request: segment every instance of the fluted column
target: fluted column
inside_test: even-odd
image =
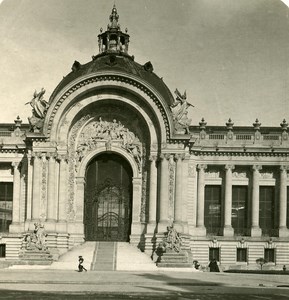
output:
[[[150,159],[150,171],[149,192],[149,218],[147,228],[147,233],[152,233],[155,231],[156,225],[157,202],[157,168],[156,164],[157,156],[151,156]]]
[[[254,237],[258,237],[262,234],[261,230],[259,226],[259,188],[260,172],[259,172],[262,168],[262,166],[258,165],[254,165],[252,168],[253,172],[252,181],[252,209],[251,232],[251,236]]]
[[[14,162],[12,163],[13,171],[13,201],[12,220],[12,225],[18,225],[20,221],[20,169],[19,171],[20,163],[18,162]]]
[[[166,154],[161,156],[161,172],[160,177],[161,175],[160,184],[160,188],[159,215],[158,232],[162,232],[167,230],[168,222],[168,207],[169,203],[168,202],[169,198],[168,189],[168,171],[169,173],[168,167],[168,163],[169,155]]]
[[[226,165],[225,168],[226,172],[225,179],[225,194],[224,213],[224,222],[223,235],[226,236],[232,236],[234,235],[234,231],[232,227],[232,170],[234,169],[234,165]]]
[[[55,222],[57,217],[56,216],[56,199],[55,186],[56,182],[55,173],[55,164],[56,166],[55,156],[52,152],[48,157],[49,161],[48,162],[48,185],[47,204],[47,221],[51,222]]]
[[[58,222],[65,222],[67,217],[67,212],[66,214],[67,206],[66,208],[67,200],[67,160],[65,155],[61,155],[60,157],[59,155],[59,181],[58,200]]]
[[[174,210],[174,224],[175,228],[179,231],[182,231],[182,206],[183,202],[182,195],[182,184],[183,180],[182,176],[183,174],[182,170],[183,164],[183,155],[177,154],[176,156],[175,154],[176,166],[176,170],[175,189]]]
[[[41,158],[40,154],[35,153],[34,155],[33,164],[33,181],[32,200],[32,220],[38,220],[40,216],[39,217],[40,211],[41,189]]]
[[[279,236],[282,237],[288,236],[287,221],[287,166],[281,166],[280,169],[280,200],[279,225]]]
[[[204,224],[204,215],[205,195],[205,170],[207,167],[207,165],[201,164],[200,163],[197,167],[198,173],[197,193],[197,234],[200,235],[204,235],[206,232]]]

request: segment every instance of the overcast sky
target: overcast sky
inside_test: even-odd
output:
[[[13,121],[18,114],[25,123],[31,114],[30,105],[23,105],[32,98],[34,90],[46,89],[47,100],[61,79],[70,72],[74,60],[85,63],[91,60],[91,56],[98,53],[97,36],[101,27],[106,28],[114,2],[118,10],[122,31],[127,27],[130,35],[129,53],[135,56],[135,60],[142,64],[148,61],[152,62],[156,74],[162,78],[172,92],[177,88],[182,92],[186,89],[188,99],[196,107],[189,109],[193,125],[197,125],[203,116],[209,125],[224,125],[230,117],[237,126],[251,126],[257,117],[264,126],[278,126],[284,118],[289,119],[289,8],[279,0],[105,0],[4,0],[0,1],[0,97],[2,109],[0,123]]]

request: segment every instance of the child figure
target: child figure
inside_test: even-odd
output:
[[[79,257],[78,272],[82,272],[83,270],[87,271],[87,269],[82,265],[84,260],[82,256],[79,256]]]

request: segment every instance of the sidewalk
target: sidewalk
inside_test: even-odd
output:
[[[289,276],[283,275],[267,275],[245,274],[212,273],[206,272],[170,272],[166,271],[148,272],[135,272],[113,271],[99,272],[91,271],[80,273],[68,270],[16,270],[4,269],[0,274],[0,288],[8,290],[21,290],[71,292],[85,291],[109,293],[135,292],[140,293],[155,292],[159,293],[176,292],[185,292],[209,290],[220,291],[226,288],[234,291],[238,290],[242,291],[242,288],[251,288],[265,291],[267,289],[283,289],[283,294],[289,295],[289,288],[278,288],[279,285],[289,285]]]

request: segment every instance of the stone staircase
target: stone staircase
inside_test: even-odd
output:
[[[116,249],[117,242],[98,242],[96,247],[95,250],[93,260],[91,266],[91,270],[100,271],[110,271],[115,270]]]
[[[114,271],[112,270],[121,271],[158,271],[158,268],[148,255],[142,252],[137,248],[126,242],[87,242],[74,247],[59,257],[58,261],[54,261],[51,265],[17,266],[13,266],[9,268],[36,269],[68,270],[78,271],[78,256],[83,256],[84,260],[83,266],[88,270],[95,271]]]

